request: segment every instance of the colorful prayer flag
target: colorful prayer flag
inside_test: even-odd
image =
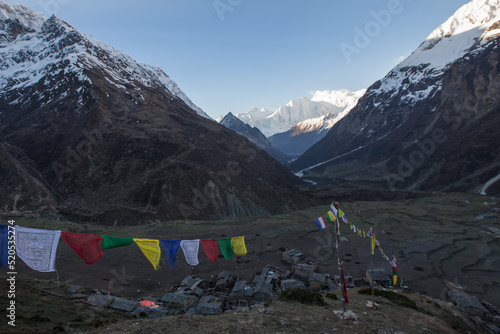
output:
[[[169,267],[172,268],[175,266],[178,249],[179,249],[181,240],[179,239],[173,239],[171,240],[159,240],[161,248],[163,248],[164,251],[167,257],[168,263],[169,263]]]
[[[185,256],[186,261],[189,265],[194,266],[199,264],[198,256],[199,248],[199,244],[200,240],[198,239],[194,239],[196,240],[182,240],[180,243],[181,249],[182,249]]]
[[[331,210],[333,214],[337,217],[338,217],[338,205],[335,203],[336,204],[332,203],[330,207],[331,207]]]
[[[86,264],[90,265],[96,263],[100,258],[103,254],[101,243],[102,238],[98,235],[86,234],[80,234],[68,232],[61,232],[61,237],[65,243],[69,245],[78,255]]]
[[[218,243],[220,248],[223,255],[226,260],[230,260],[233,257],[234,253],[234,246],[232,245],[231,238],[221,238],[223,239],[218,239]]]
[[[328,222],[330,223],[335,221],[336,219],[336,218],[333,212],[332,211],[328,211],[326,215],[327,219]]]
[[[133,238],[134,242],[136,243],[143,253],[153,266],[155,270],[158,270],[161,256],[161,249],[159,245],[159,240],[147,239],[139,239]]]
[[[17,226],[15,228],[16,252],[18,257],[26,263],[31,269],[42,272],[51,272],[55,271],[55,263],[57,248],[60,239],[61,231],[43,230],[28,228]]]
[[[238,257],[239,257],[243,256],[247,254],[247,251],[244,239],[244,236],[239,236],[241,237],[235,237],[231,239],[231,242],[233,246],[235,255]]]
[[[216,239],[203,239],[205,240],[200,240],[200,244],[201,243],[205,253],[208,258],[210,262],[215,262],[218,258],[218,244]]]
[[[321,230],[325,228],[326,228],[326,220],[322,220],[324,219],[321,217],[316,219],[315,218],[315,223],[318,227]]]
[[[376,239],[375,234],[374,235],[372,231],[371,234],[371,243],[372,255],[374,255],[375,243]]]
[[[133,238],[118,237],[103,235],[99,235],[102,239],[101,243],[102,247],[103,250],[130,245],[133,243]]]

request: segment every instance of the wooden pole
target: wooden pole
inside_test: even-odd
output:
[[[346,304],[345,300],[344,293],[346,287],[344,285],[344,277],[342,267],[343,262],[342,260],[341,251],[341,247],[339,238],[340,234],[340,224],[337,212],[335,212],[335,229],[333,229],[333,231],[335,235],[337,254],[338,262],[338,268],[339,270],[341,283],[342,297],[341,297],[343,305],[343,311],[345,314],[346,310]],[[335,202],[333,204],[338,211],[338,204],[339,203]]]

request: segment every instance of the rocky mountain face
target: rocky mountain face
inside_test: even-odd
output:
[[[319,117],[305,120],[296,124],[289,130],[285,132],[276,134],[270,137],[269,138],[270,143],[281,151],[293,157],[297,157],[301,155],[325,136],[330,128],[339,120],[337,115],[328,114]]]
[[[249,140],[257,146],[266,152],[272,157],[281,163],[285,163],[289,161],[290,157],[285,154],[274,147],[266,136],[257,128],[249,125],[243,122],[232,114],[230,111],[219,123],[227,128],[232,130],[236,132]]]
[[[152,219],[211,219],[279,213],[292,208],[304,201],[295,199],[291,194],[301,182],[280,164],[247,140],[195,111],[184,94],[160,69],[139,64],[128,56],[80,32],[55,16],[47,18],[25,7],[0,1],[0,182],[2,189],[0,196],[0,210],[7,212],[44,212],[104,223],[136,224]]]
[[[372,85],[349,114],[337,123],[324,138],[290,165],[300,175],[314,176],[327,182],[360,183],[389,188],[453,190],[482,192],[486,194],[499,194],[500,184],[494,182],[500,173],[500,153],[498,143],[500,137],[499,90],[499,53],[500,3],[496,0],[475,0],[461,8],[448,20],[435,30],[418,49],[383,78]]]

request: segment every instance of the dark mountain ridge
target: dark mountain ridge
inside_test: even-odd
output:
[[[445,39],[460,39],[469,37],[458,35],[426,40],[417,51],[405,61],[409,66],[399,65],[384,78],[374,83],[352,111],[334,126],[324,138],[291,164],[292,169],[326,184],[349,183],[394,189],[423,190],[470,191],[480,193],[499,194],[500,186],[497,181],[484,190],[486,183],[500,174],[500,153],[498,142],[500,135],[499,75],[498,22],[493,14],[489,16],[489,27],[483,31],[471,32],[481,35],[465,53],[443,68],[438,70],[429,63],[411,64],[411,59],[419,59],[425,51],[430,50]],[[481,1],[473,1],[472,6]]]
[[[274,147],[273,146],[270,141],[258,128],[250,126],[239,119],[230,112],[218,123],[236,132],[242,136],[246,138],[266,152],[272,157],[281,163],[285,163],[289,161],[290,157],[285,154]]]
[[[0,196],[0,208],[6,212],[42,212],[104,223],[135,224],[151,220],[227,218],[277,213],[293,209],[301,202],[293,193],[301,183],[292,173],[249,141],[193,110],[168,83],[169,78],[159,69],[137,63],[129,57],[87,35],[82,34],[56,16],[46,19],[25,7],[1,3],[11,17],[0,18],[0,26],[3,30],[0,56],[0,177],[4,190]],[[38,20],[23,20],[28,15]]]

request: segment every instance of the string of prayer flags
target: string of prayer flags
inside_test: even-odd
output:
[[[159,240],[161,246],[166,254],[170,269],[174,267],[176,263],[177,253],[180,246],[181,239],[173,239],[171,240]]]
[[[96,263],[104,253],[101,247],[101,242],[102,238],[98,235],[86,234],[80,234],[68,232],[61,232],[61,237],[65,243],[69,245],[78,255],[86,264],[90,265]]]
[[[57,248],[60,239],[61,231],[45,230],[35,229],[16,226],[15,229],[16,251],[18,257],[32,269],[41,272],[51,272],[55,271],[55,263]]]
[[[371,238],[371,251],[374,256],[374,250],[377,246],[382,255],[393,267],[393,279],[395,285],[397,278],[397,264],[395,256],[392,262],[383,250],[372,229],[365,231],[357,227],[348,220],[347,215],[343,211],[339,209],[337,201],[330,205],[331,210],[326,213],[325,216],[319,218],[314,221],[317,226],[322,230],[327,226],[322,224],[322,220],[329,222],[327,217],[331,215],[338,218],[337,225],[339,220],[343,221],[345,225],[348,225],[349,229],[354,232],[357,236],[365,238]]]
[[[8,226],[6,225],[0,225],[0,266],[7,268],[8,258]]]
[[[217,239],[203,239],[205,240],[200,240],[200,244],[201,243],[205,253],[207,257],[211,263],[215,262],[218,258],[218,246]]]
[[[220,248],[223,255],[226,260],[230,260],[233,257],[234,253],[234,247],[231,241],[231,238],[221,238],[223,239],[218,239],[218,243]]]
[[[147,239],[138,239],[134,238],[133,241],[136,243],[143,253],[153,266],[155,270],[158,270],[161,256],[161,250],[159,244],[159,240]]]
[[[103,250],[130,245],[133,243],[133,238],[118,237],[103,235],[99,235],[102,239],[101,243],[102,247]]]
[[[197,239],[193,240],[183,240],[179,243],[184,253],[186,261],[189,265],[193,266],[198,265],[199,261],[198,262],[198,257],[199,245],[200,239]]]
[[[243,256],[247,254],[247,251],[244,239],[244,236],[241,236],[237,237],[233,237],[231,240],[234,250],[234,254],[238,257],[239,257]]]

